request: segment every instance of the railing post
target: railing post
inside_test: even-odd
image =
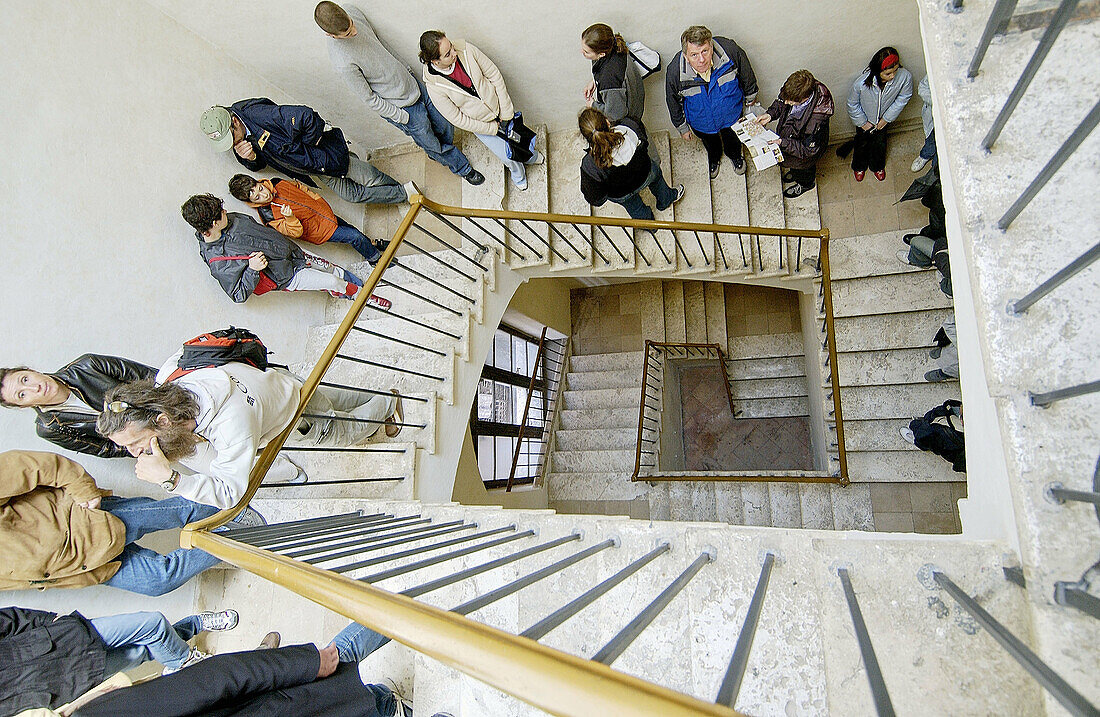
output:
[[[547,331],[547,327],[544,326],[541,333],[530,382],[528,389],[515,450],[505,492],[510,492],[512,489],[524,436],[531,400],[543,354]]]
[[[1062,0],[1040,40],[1038,45],[997,117],[981,143],[982,149],[990,150],[1031,82],[1055,41],[1076,7],[1078,0]]]
[[[831,284],[828,229],[821,229],[822,234],[819,255],[822,275],[821,284],[823,299],[823,306],[827,328],[825,346],[828,352],[830,377],[832,389],[833,413],[837,437],[838,457],[840,468],[841,486],[849,483],[841,398],[835,335],[834,311]]]
[[[864,664],[877,714],[881,717],[893,717],[895,714],[876,655],[849,576],[848,569],[844,567],[837,567],[837,573],[841,582],[853,624],[862,659]]]
[[[716,703],[733,708],[739,692],[747,666],[770,576],[776,557],[775,553],[768,551],[764,556],[759,577],[728,667],[716,698]]]
[[[1100,257],[1100,241],[1068,265],[1045,281],[1023,298],[1011,301],[1008,305],[1007,310],[1010,315],[1019,316],[1032,305],[1058,287],[1078,272],[1090,265]],[[1096,106],[1100,108],[1100,103]]]
[[[1038,393],[1028,392],[1029,400],[1032,405],[1045,408],[1058,401],[1100,391],[1100,380],[1090,382],[1066,388],[1044,393]]]
[[[1016,7],[1018,0],[996,0],[982,35],[975,49],[975,53],[967,70],[967,77],[972,79],[977,76],[981,64],[992,40],[995,35],[1002,34]]]

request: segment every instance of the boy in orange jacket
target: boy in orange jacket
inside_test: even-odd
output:
[[[237,174],[229,181],[229,189],[232,196],[256,209],[261,221],[285,236],[318,245],[330,241],[352,245],[373,267],[389,242],[375,243],[355,227],[337,216],[326,200],[302,182],[278,178],[259,180],[244,174]]]

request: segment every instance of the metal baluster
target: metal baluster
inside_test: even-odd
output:
[[[1100,121],[1100,100],[1090,111],[1020,196],[998,221],[998,227],[1005,231],[1011,223],[1023,210],[1061,167],[1097,125]]]
[[[379,514],[365,515],[360,511],[353,512],[320,518],[312,518],[244,528],[233,528],[220,532],[221,536],[242,542],[246,542],[259,536],[291,531],[303,526],[314,527],[320,527],[357,522],[365,518],[371,518]]]
[[[634,249],[635,253],[643,260],[647,267],[651,267],[653,265],[638,247],[634,234],[626,226],[620,227],[620,228]],[[651,235],[664,257],[668,258],[663,249],[660,245],[656,238],[655,231]]]
[[[1100,243],[1097,243],[1086,252],[1061,270],[1045,281],[1041,285],[1021,299],[1014,300],[1008,304],[1007,310],[1009,314],[1017,316],[1021,315],[1032,305],[1076,274],[1100,258]],[[1096,106],[1100,108],[1100,103]]]
[[[356,331],[382,339],[407,346],[413,348],[425,351],[442,357],[446,357],[447,353],[423,346],[388,335],[380,333],[357,326],[352,325],[352,330]]]
[[[611,538],[566,557],[552,564],[451,609],[455,613],[465,615],[478,610],[485,606],[514,593],[564,569],[601,551],[611,547],[619,547],[619,538]]]
[[[1026,588],[1026,580],[1022,568],[1017,566],[1011,567],[1006,566],[1002,568],[1005,579],[1023,588]]]
[[[286,557],[298,559],[308,556],[335,550],[343,552],[325,554],[314,558],[310,558],[303,561],[309,563],[325,562],[402,544],[465,530],[472,530],[476,528],[476,524],[466,524],[462,519],[435,524],[427,519],[410,524],[398,526],[396,531],[364,536],[357,536],[352,539],[325,545],[319,548],[312,548],[286,553]]]
[[[381,419],[368,419],[351,416],[331,416],[323,414],[302,413],[300,417],[312,419],[340,421],[352,423],[364,423],[390,426],[407,427],[418,429],[426,427],[426,424],[418,424]]]
[[[427,403],[427,398],[404,394],[395,394],[389,391],[376,390],[337,383],[322,381],[318,385],[341,389],[367,393],[375,395],[389,396],[394,395],[406,400]]]
[[[404,263],[396,264],[398,269],[402,270],[426,281],[472,304],[477,302],[474,299],[448,286],[440,281],[413,268]],[[450,263],[445,265],[452,266]]]
[[[847,568],[842,567],[837,569],[854,627],[858,644],[867,675],[876,711],[880,717],[893,717],[895,713],[874,650],[867,627],[858,604]]]
[[[426,297],[403,286],[390,281],[386,279],[378,279],[379,285],[383,285],[402,292],[457,316],[462,318],[462,313],[459,311]]]
[[[550,229],[570,247],[578,256],[582,260],[586,258],[584,254],[573,245],[559,229],[555,226],[553,222],[547,221],[546,223]]]
[[[564,262],[569,262],[557,249],[555,249],[549,240],[536,232],[524,219],[517,220],[525,227],[538,239],[543,242],[552,253]]]
[[[1066,489],[1061,482],[1051,482],[1046,485],[1044,491],[1045,496],[1054,503],[1061,504],[1068,500],[1077,502],[1088,503],[1096,506],[1100,506],[1100,493],[1094,492]]]
[[[407,550],[363,560],[331,568],[333,572],[342,573],[385,562],[404,558],[413,555],[466,542],[480,538],[516,530],[515,524],[482,532],[454,538]],[[434,536],[426,535],[419,538],[406,539],[399,542],[411,542]],[[476,523],[466,527],[454,528],[447,532],[452,532],[470,527],[476,527]],[[376,547],[389,547],[389,545],[384,545]]]
[[[591,659],[606,665],[612,664],[625,650],[707,563],[716,560],[716,552],[712,549],[707,549],[645,608],[598,652]]]
[[[513,249],[502,239],[483,227],[474,217],[466,217],[466,219],[472,223],[493,240],[500,244],[507,251],[511,251],[518,256],[524,261],[527,261],[527,258],[517,252]],[[525,243],[523,244],[534,253],[540,260],[542,256],[530,246]]]
[[[743,268],[749,268],[749,262],[745,252],[743,237],[742,233],[738,233],[738,239],[741,252],[743,260]]]
[[[582,238],[587,241],[592,249],[605,263],[605,265],[610,265],[610,261],[599,251],[591,237],[587,237],[574,222],[570,224],[578,233]]]
[[[764,271],[763,257],[762,252],[760,235],[754,235],[756,242],[757,256],[759,267],[760,272]]]
[[[329,536],[342,533],[346,531],[355,531],[365,529],[382,527],[388,529],[398,523],[415,518],[420,516],[408,516],[396,517],[390,514],[373,514],[358,521],[333,523],[319,526],[315,525],[302,525],[261,535],[250,536],[245,542],[256,547],[271,550],[273,546],[289,541],[320,536]]]
[[[626,257],[613,241],[601,225],[595,225],[596,227],[601,233],[620,257],[622,261],[626,262],[628,261]]]
[[[430,519],[417,514],[381,521],[376,521],[364,524],[351,524],[327,529],[323,531],[315,531],[282,536],[270,539],[266,545],[259,543],[252,544],[268,550],[281,551],[342,540],[385,531],[406,528],[411,525],[431,523]]]
[[[460,341],[462,337],[447,331],[399,314],[391,314],[389,310],[374,306],[368,303],[366,308],[383,314],[433,331]],[[456,313],[452,309],[450,313]],[[462,316],[459,312],[457,315]]]
[[[369,360],[337,353],[334,357],[354,362],[375,367],[388,369],[437,381],[444,382],[444,378],[409,369],[387,365]]]
[[[1088,583],[1084,581],[1075,582],[1057,581],[1055,585],[1054,599],[1057,604],[1073,608],[1096,619],[1100,619],[1100,599],[1094,596],[1088,592]]]
[[[1100,391],[1100,380],[1091,382],[1049,392],[1043,393],[1038,393],[1028,392],[1029,400],[1032,405],[1045,408],[1058,401]]]
[[[581,533],[573,533],[544,543],[474,566],[402,591],[398,594],[414,598],[427,593],[503,566],[559,546],[582,538]]]
[[[706,266],[710,266],[710,261],[708,258],[699,234],[698,230],[694,230],[693,234],[694,233]]]
[[[434,233],[414,222],[412,226],[452,251],[484,272],[489,268],[485,266],[478,261],[466,255],[457,248],[444,240]],[[445,265],[455,269],[455,272],[459,270],[441,259],[433,253],[429,252],[427,253],[437,259]],[[407,237],[403,243],[409,244]]]
[[[535,530],[527,530],[522,532],[469,546],[386,570],[358,579],[363,582],[374,583],[443,562],[521,539],[535,536]],[[405,551],[406,554],[414,554],[426,551],[418,549],[414,551]],[[513,524],[512,529],[516,529]]]
[[[1006,26],[1015,10],[1018,0],[996,0],[982,35],[975,49],[975,53],[967,70],[967,77],[972,78],[976,77],[983,59],[994,36],[1003,33]]]
[[[323,481],[309,481],[308,486],[352,484],[399,481],[405,480],[405,476],[393,476],[391,477],[377,477],[346,479],[339,479]],[[308,487],[304,484],[298,483],[280,482],[282,483],[262,483],[257,489],[274,488],[301,487]],[[378,451],[364,451],[362,452],[380,452]]]
[[[719,233],[715,233],[716,246],[718,252],[721,257],[724,270],[729,271],[729,265],[725,256],[722,241],[721,235]]]
[[[677,233],[675,231],[671,231],[674,240],[674,244],[676,251],[683,257],[685,262],[689,268],[693,267],[678,239]],[[667,262],[671,263],[671,261]]]
[[[333,452],[356,453],[406,453],[406,448],[388,448],[384,446],[348,447],[305,446],[283,446],[279,451],[294,452]],[[261,484],[260,488],[266,485],[280,485],[284,486],[289,484],[283,483],[277,484]],[[309,485],[316,485],[316,482],[311,481]]]
[[[1042,36],[1033,54],[989,131],[982,140],[981,146],[988,151],[992,147],[1023,95],[1026,91],[1057,37],[1068,21],[1077,5],[1078,0],[1061,0],[1058,8]]]
[[[479,242],[445,216],[424,206],[423,208],[454,231],[469,241],[477,247],[480,252],[487,252],[489,247]]]
[[[653,550],[634,561],[613,575],[587,591],[522,632],[520,636],[534,640],[538,640],[634,574],[655,559],[671,549],[670,544],[666,541],[661,543]]]
[[[1100,711],[1056,673],[1029,648],[940,570],[932,566],[931,575],[936,584],[943,589],[999,644],[1064,707],[1073,715],[1100,715]]]
[[[542,254],[535,250],[532,246],[528,244],[515,232],[505,224],[501,219],[493,217],[493,219],[505,232],[513,237],[531,251],[541,260],[544,258]]]
[[[775,561],[775,553],[767,552],[764,557],[759,578],[751,600],[728,667],[716,698],[716,703],[732,707],[736,701],[744,676],[770,577]]]
[[[672,260],[668,256],[658,239],[655,231],[643,230],[635,230],[638,231],[644,231],[650,235],[661,254],[667,264],[671,264]],[[677,247],[679,246],[675,232],[671,232]],[[624,227],[624,233],[626,230]]]

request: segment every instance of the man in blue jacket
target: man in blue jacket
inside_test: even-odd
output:
[[[714,36],[705,26],[691,26],[681,35],[682,51],[675,55],[666,70],[666,101],[672,122],[685,140],[691,140],[693,135],[699,137],[707,151],[711,179],[717,177],[723,152],[730,159],[737,174],[744,174],[746,170],[740,143],[731,127],[741,119],[744,105],[754,104],[758,92],[756,78],[746,53],[731,39]]]
[[[270,165],[281,172],[313,186],[319,181],[345,200],[355,203],[399,204],[406,201],[415,188],[405,185],[349,152],[341,129],[329,126],[314,109],[300,105],[278,105],[266,97],[240,100],[229,107],[213,106],[200,117],[200,127],[218,151],[233,150],[236,160],[251,171],[259,171]]]

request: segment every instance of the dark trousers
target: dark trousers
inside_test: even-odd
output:
[[[744,163],[740,142],[731,128],[722,128],[718,133],[712,134],[703,133],[695,129],[691,130],[702,142],[707,152],[709,165],[713,167],[719,164],[723,153],[738,167]]]
[[[796,182],[801,185],[804,189],[809,189],[814,186],[816,177],[816,163],[815,165],[803,168],[786,168],[785,171],[791,176],[791,181]]]
[[[866,131],[857,127],[851,167],[853,171],[858,172],[869,170],[873,172],[883,171],[885,167],[887,143],[887,138],[885,128],[881,130]]]

